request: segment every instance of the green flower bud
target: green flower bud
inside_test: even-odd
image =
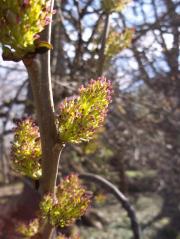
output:
[[[122,11],[125,6],[130,2],[132,1],[130,0],[101,0],[102,8],[105,12],[110,13],[114,12],[118,12]]]
[[[61,141],[64,143],[68,142],[73,143],[79,143],[83,141],[88,141],[94,137],[96,131],[103,125],[106,114],[107,114],[108,106],[111,100],[112,89],[111,84],[105,77],[101,77],[96,80],[91,80],[87,87],[82,86],[79,91],[79,96],[66,99],[60,104],[60,108],[57,123]]]
[[[22,175],[25,175],[29,177],[34,179],[38,179],[41,175],[42,172],[40,163],[41,155],[42,155],[39,129],[37,126],[31,119],[27,118],[27,119],[17,122],[17,126],[15,130],[15,133],[14,140],[12,143],[12,150],[11,152],[13,169]]]
[[[39,229],[39,221],[38,219],[34,219],[34,220],[27,224],[23,223],[19,224],[16,230],[17,230],[18,233],[27,238],[29,238],[37,234]]]
[[[40,208],[43,214],[43,215],[47,215],[52,211],[54,203],[52,196],[49,194],[47,196],[46,194],[40,204]]]
[[[107,38],[105,50],[105,55],[107,63],[110,60],[124,49],[130,47],[132,40],[132,39],[134,35],[134,29],[132,28],[127,28],[123,33],[119,33],[117,32],[113,29],[111,29]]]
[[[0,5],[0,25],[1,29],[0,34],[0,43],[2,44],[4,52],[4,57],[13,57],[20,60],[28,53],[34,52],[36,47],[35,45],[35,41],[38,37],[38,33],[40,33],[50,21],[51,16],[53,12],[50,12],[49,4],[49,0],[1,0]],[[12,53],[7,55],[8,50]]]
[[[80,181],[77,175],[72,174],[64,179],[57,188],[56,191],[56,198],[54,201],[51,196],[52,195],[46,195],[43,199],[40,204],[40,207],[43,217],[49,220],[50,224],[54,226],[59,226],[62,228],[66,226],[68,226],[75,222],[75,220],[81,217],[85,212],[89,206],[90,202],[90,197],[87,193],[85,189],[81,186]]]

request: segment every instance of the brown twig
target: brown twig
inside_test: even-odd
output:
[[[30,59],[23,59],[24,63],[28,72],[34,98],[37,117],[38,122],[40,130],[42,150],[42,178],[40,184],[40,188],[42,195],[48,193],[55,194],[55,190],[58,168],[59,161],[61,152],[64,146],[59,142],[58,138],[58,134],[55,123],[54,110],[54,106],[52,90],[51,81],[50,53],[49,51],[44,54],[40,56],[36,56]],[[53,234],[53,227],[49,224],[43,221],[41,228],[42,239],[50,239]],[[48,27],[44,31],[41,35],[41,39],[46,41],[50,43],[51,39],[51,22]],[[53,10],[54,0],[51,0],[51,10]]]
[[[97,69],[98,76],[101,76],[102,75],[105,61],[105,50],[106,42],[109,31],[109,13],[106,13],[105,18],[105,22],[104,29],[102,37],[101,47],[99,55],[99,60],[98,71]]]
[[[140,239],[141,237],[141,232],[140,227],[138,223],[134,208],[133,207],[129,202],[128,200],[118,188],[107,180],[98,175],[93,174],[89,173],[83,173],[85,174],[80,174],[79,177],[81,179],[90,181],[100,185],[109,192],[113,194],[121,204],[124,209],[126,210],[131,222],[131,227],[133,232],[134,238],[135,239]]]

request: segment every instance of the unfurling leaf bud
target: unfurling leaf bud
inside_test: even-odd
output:
[[[130,47],[134,34],[134,29],[132,28],[127,28],[123,33],[119,33],[117,32],[113,29],[111,29],[107,38],[105,50],[106,63],[107,62],[110,60],[124,49]]]
[[[39,225],[39,221],[38,219],[34,219],[34,220],[27,224],[23,223],[19,224],[16,230],[18,230],[16,231],[24,237],[28,238],[32,237],[38,233]]]
[[[41,152],[41,146],[39,130],[38,126],[32,121],[33,120],[28,118],[21,121],[17,122],[17,126],[15,130],[14,140],[12,143],[12,150],[11,152],[13,168],[19,173],[22,175],[25,175],[29,177],[34,179],[38,179],[41,175],[42,172],[40,162],[42,153]]]
[[[10,57],[13,59],[20,60],[28,53],[34,53],[36,48],[35,41],[38,37],[38,33],[42,31],[49,22],[53,13],[50,10],[50,1],[48,0],[1,0],[0,5],[0,25],[1,29],[0,34],[0,43],[2,44],[4,51],[3,55],[5,59],[10,59]]]
[[[132,1],[130,0],[101,0],[102,8],[105,12],[110,13],[114,12],[118,12],[122,11],[125,6],[130,2]]]
[[[68,142],[73,143],[79,143],[83,141],[88,141],[94,137],[96,131],[103,125],[108,108],[108,106],[111,100],[112,89],[111,82],[107,81],[105,77],[101,77],[96,80],[91,80],[87,87],[82,86],[79,91],[79,96],[66,99],[60,104],[59,114],[57,122],[61,141],[64,143]]]
[[[59,226],[62,228],[66,226],[68,226],[75,222],[75,220],[81,217],[85,212],[89,206],[90,202],[90,196],[82,186],[79,179],[77,175],[72,174],[64,179],[57,188],[56,191],[56,197],[55,201],[51,196],[52,195],[46,195],[43,199],[40,204],[40,207],[43,217],[47,219],[51,225],[55,226]]]

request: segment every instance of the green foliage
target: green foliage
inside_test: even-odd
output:
[[[108,36],[106,43],[105,52],[106,61],[108,64],[109,60],[110,60],[124,49],[129,47],[131,44],[134,33],[134,29],[130,28],[127,28],[123,33],[119,33],[114,30],[116,29],[111,29],[111,30]]]
[[[29,238],[37,234],[38,233],[39,225],[39,220],[37,219],[35,219],[28,224],[23,223],[19,224],[17,228],[17,232],[23,236]]]
[[[94,137],[97,130],[103,125],[105,117],[107,113],[109,102],[110,104],[112,91],[111,83],[102,77],[95,80],[91,80],[87,87],[82,86],[79,91],[79,96],[67,99],[62,102],[60,106],[60,110],[58,118],[58,128],[60,136],[62,142],[79,143],[83,141],[88,141]]]
[[[0,24],[1,28],[0,35],[0,42],[3,46],[3,54],[4,58],[9,58],[11,57],[17,60],[22,58],[28,53],[34,52],[36,48],[36,41],[35,41],[38,37],[38,33],[40,33],[49,22],[50,17],[52,14],[49,8],[49,1],[45,0],[35,0],[37,1],[31,0],[1,0],[0,7]]]
[[[89,206],[90,202],[90,197],[86,191],[81,185],[81,184],[77,175],[72,174],[64,179],[58,187],[57,186],[56,193],[56,200],[53,199],[51,195],[46,195],[43,199],[40,204],[40,207],[43,217],[49,220],[50,224],[54,226],[59,226],[62,228],[71,224],[75,222],[75,220],[81,217],[85,212]]]
[[[102,7],[105,12],[110,13],[114,12],[118,12],[122,11],[123,8],[130,2],[132,1],[130,0],[101,0]]]
[[[41,149],[40,136],[39,129],[36,124],[32,121],[33,120],[28,118],[17,122],[17,126],[15,130],[15,134],[13,143],[12,144],[12,161],[13,167],[16,171],[22,175],[25,175],[29,177],[34,179],[38,179],[41,175],[41,167],[40,163],[41,155]]]

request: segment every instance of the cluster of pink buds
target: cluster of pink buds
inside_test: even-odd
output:
[[[26,238],[30,238],[37,234],[39,229],[39,220],[37,219],[35,219],[30,222],[26,224],[27,223],[20,223],[17,227],[17,229],[16,229],[19,234]]]
[[[57,122],[61,141],[65,143],[68,142],[75,143],[79,143],[83,141],[88,141],[94,137],[96,132],[103,124],[108,110],[108,106],[111,101],[112,89],[111,82],[107,81],[105,77],[101,77],[96,80],[91,80],[87,87],[82,86],[79,91],[79,96],[64,100],[60,105],[59,110],[59,114]]]
[[[34,179],[38,179],[41,175],[42,172],[41,167],[40,160],[41,162],[41,146],[39,129],[38,127],[32,119],[28,118],[17,122],[17,127],[15,128],[15,132],[14,139],[12,143],[12,149],[11,153],[12,159],[12,165],[15,170],[16,171],[22,175],[24,175]]]
[[[47,24],[49,24],[51,17],[53,13],[50,9],[50,1],[48,0],[1,0],[0,5],[0,25],[1,29],[0,34],[0,42],[3,47],[3,57],[8,59],[8,58],[12,57],[12,59],[20,60],[28,53],[33,53],[36,49],[36,39],[38,38],[38,34],[44,29]]]
[[[57,188],[56,191],[56,199],[55,199],[50,195],[46,195],[41,202],[40,207],[43,217],[48,220],[50,224],[54,226],[58,226],[62,228],[66,226],[68,226],[75,222],[75,220],[81,217],[86,211],[89,206],[90,202],[90,197],[91,195],[87,193],[85,189],[81,184],[79,179],[77,175],[73,174],[64,179]]]

